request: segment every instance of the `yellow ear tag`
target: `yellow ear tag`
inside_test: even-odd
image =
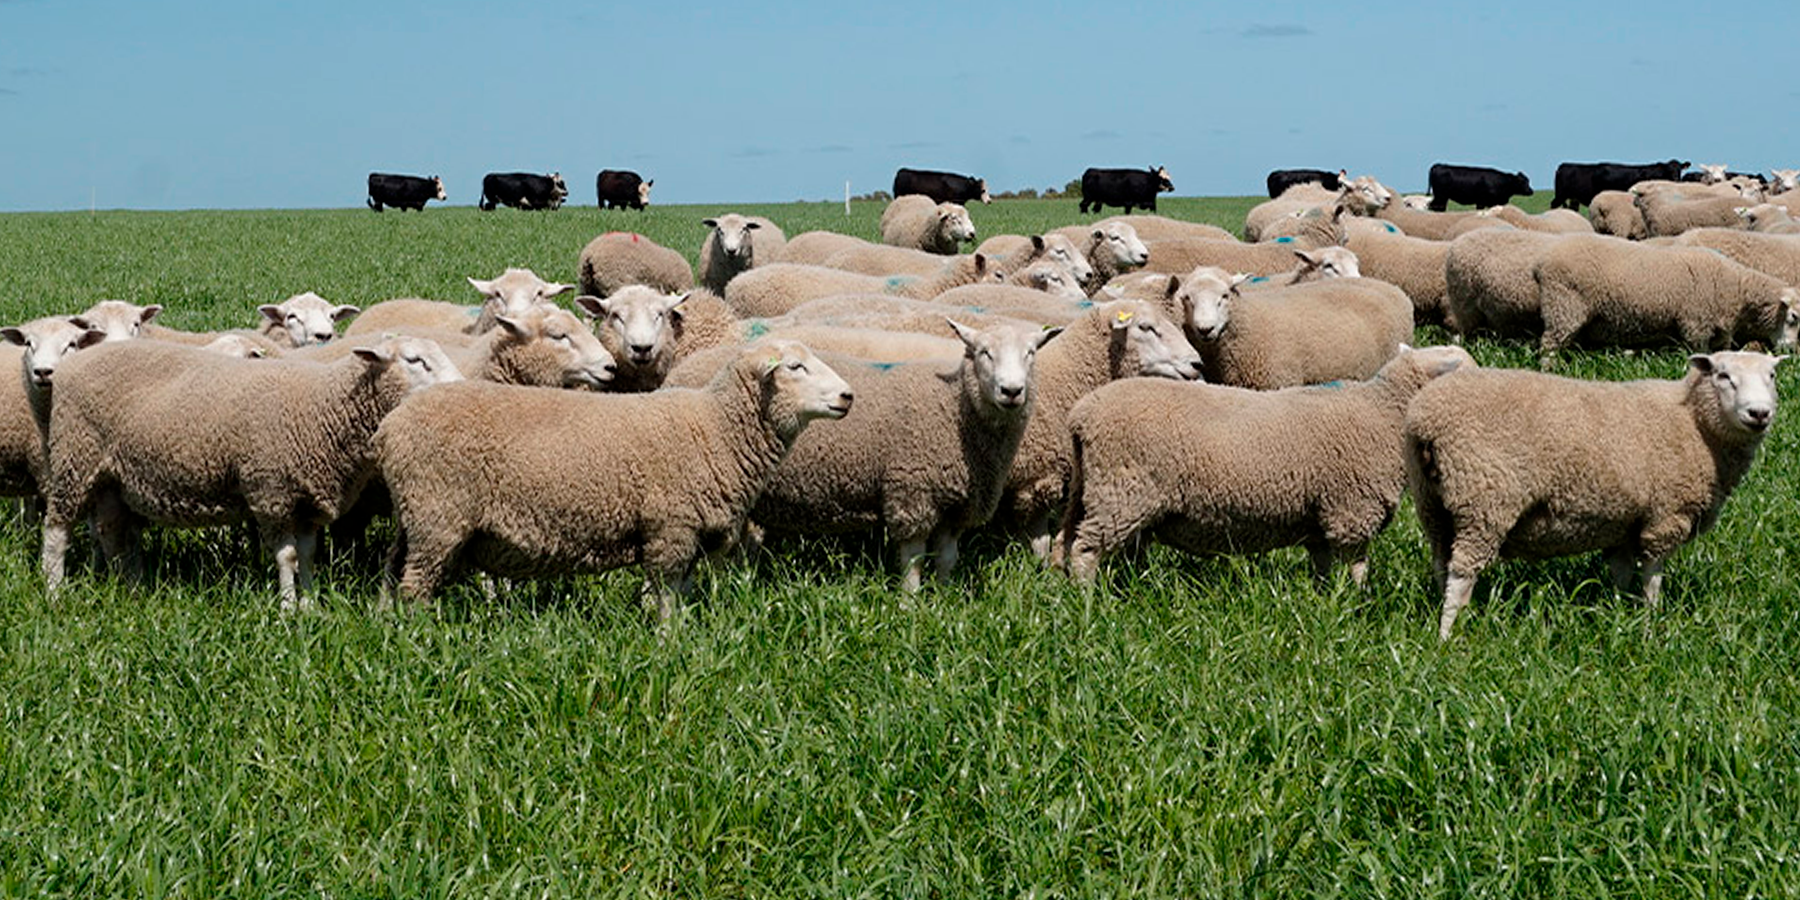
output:
[[[765,371],[772,371],[780,367],[782,361],[781,356],[778,354],[769,358],[766,362]]]
[[[1124,324],[1129,322],[1133,319],[1135,314],[1129,311],[1118,311],[1115,316],[1116,320],[1119,324]]]

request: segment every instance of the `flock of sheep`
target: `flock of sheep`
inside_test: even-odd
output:
[[[666,622],[699,559],[778,535],[883,530],[909,590],[954,568],[962,535],[982,527],[1017,535],[1045,562],[1089,581],[1108,557],[1152,541],[1204,554],[1305,546],[1320,577],[1341,562],[1363,583],[1369,547],[1411,486],[1433,559],[1445,639],[1483,569],[1498,559],[1603,551],[1618,583],[1656,601],[1665,558],[1712,523],[1774,420],[1776,356],[1730,348],[1791,346],[1800,328],[1800,227],[1787,217],[1800,192],[1746,197],[1744,184],[1641,183],[1622,200],[1596,197],[1595,214],[1420,211],[1366,175],[1331,190],[1305,183],[1250,211],[1243,235],[1153,215],[1117,216],[1037,235],[978,237],[967,209],[913,194],[895,199],[881,219],[882,244],[820,230],[787,238],[772,220],[732,214],[709,219],[697,274],[680,254],[633,233],[603,233],[578,253],[576,286],[517,269],[472,284],[481,305],[399,298],[361,310],[305,294],[259,308],[260,327],[225,333],[180,333],[153,322],[161,307],[114,301],[1,329],[23,375],[0,392],[0,493],[36,498],[47,589],[61,587],[72,527],[88,524],[100,566],[137,578],[143,525],[204,526],[253,521],[276,559],[283,605],[306,606],[321,531],[356,541],[372,516],[391,513],[398,523],[387,579],[405,601],[424,602],[459,571],[530,579],[638,565]],[[1545,369],[1571,341],[1622,346],[1675,339],[1695,351],[1681,379],[1595,384],[1541,372],[1483,369],[1460,347],[1408,347],[1421,322],[1538,342]]]

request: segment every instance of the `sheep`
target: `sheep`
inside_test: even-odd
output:
[[[1033,362],[1038,349],[1062,330],[1010,324],[980,331],[952,323],[966,350],[959,360],[936,363],[868,364],[846,357],[826,357],[858,393],[859,414],[838,425],[805,433],[769,480],[751,515],[755,523],[770,532],[836,533],[884,528],[902,566],[902,590],[915,593],[921,585],[923,556],[929,543],[939,577],[948,577],[954,567],[961,533],[986,523],[997,508],[1033,402]]]
[[[1449,212],[1418,211],[1399,207],[1387,207],[1374,215],[1398,226],[1408,236],[1431,240],[1448,241],[1470,231],[1484,229],[1502,229],[1514,227],[1502,219],[1483,215],[1471,211]]]
[[[1420,211],[1429,211],[1431,199],[1430,195],[1416,194],[1410,194],[1401,196],[1399,205],[1405,209]]]
[[[1639,195],[1636,202],[1645,222],[1647,234],[1651,236],[1674,236],[1695,228],[1706,227],[1741,228],[1746,224],[1737,211],[1746,205],[1745,201],[1735,196],[1694,198],[1688,191],[1660,190]]]
[[[1444,320],[1446,288],[1445,261],[1452,243],[1422,239],[1376,229],[1354,229],[1349,234],[1348,249],[1354,253],[1361,274],[1393,284],[1401,289],[1412,301],[1417,322],[1440,322]],[[1477,233],[1501,233],[1491,231]]]
[[[938,275],[923,278],[899,275],[886,277],[868,276],[817,266],[785,263],[759,267],[743,274],[729,283],[724,300],[740,316],[779,316],[808,300],[840,294],[861,293],[885,293],[917,299],[930,298],[954,287],[985,281],[1000,282],[1005,274],[991,266],[984,255],[955,256]]]
[[[413,330],[404,336],[427,339],[437,344],[464,378],[516,385],[557,388],[611,389],[618,367],[616,358],[576,314],[553,306],[537,306],[517,316],[496,316],[496,328],[478,336],[456,331]],[[330,364],[361,348],[375,347],[393,335],[355,335],[346,340],[294,350],[283,358]]]
[[[775,255],[772,261],[777,262],[817,265],[824,265],[827,259],[839,252],[859,247],[882,246],[860,238],[829,231],[815,230],[798,235],[788,241],[779,253]]]
[[[1328,247],[1312,251],[1294,251],[1299,264],[1295,269],[1264,276],[1245,276],[1240,285],[1245,291],[1313,282],[1338,277],[1361,278],[1360,263],[1355,253],[1344,247]],[[1099,293],[1099,299],[1108,300],[1136,299],[1157,301],[1173,294],[1170,288],[1171,279],[1179,283],[1179,274],[1158,272],[1134,272],[1118,276],[1106,284]]]
[[[1200,379],[1203,364],[1200,355],[1185,337],[1182,327],[1155,302],[1126,301],[1097,305],[1072,321],[1058,338],[1044,346],[1036,358],[1031,413],[1008,474],[997,519],[1021,530],[1040,561],[1050,559],[1054,518],[1060,513],[1072,468],[1066,421],[1069,410],[1085,395],[1116,379],[1147,377],[1184,381]]]
[[[1768,185],[1767,194],[1771,197],[1789,192],[1800,186],[1800,169],[1772,169],[1770,173],[1773,177]]]
[[[748,346],[704,388],[629,395],[598,395],[467,382],[425,392],[390,415],[375,435],[376,458],[399,512],[400,593],[414,604],[427,602],[452,568],[461,564],[504,577],[545,577],[639,564],[665,626],[675,616],[675,597],[687,589],[693,564],[703,550],[719,547],[736,535],[770,474],[814,419],[845,417],[856,399],[844,379],[799,343],[773,340]]]
[[[1675,245],[1710,248],[1740,264],[1774,277],[1791,286],[1800,286],[1800,239],[1789,235],[1758,233],[1736,229],[1712,228],[1702,228],[1687,231],[1674,240]]]
[[[904,195],[890,202],[884,211],[880,221],[880,230],[884,244],[949,255],[957,253],[961,242],[974,240],[977,234],[966,208],[956,203],[936,203],[922,195]]]
[[[1636,197],[1629,192],[1608,190],[1600,192],[1590,202],[1589,217],[1593,229],[1597,234],[1612,235],[1631,240],[1640,240],[1649,236],[1648,229],[1641,211],[1637,205]]]
[[[1264,225],[1259,234],[1259,242],[1284,241],[1305,249],[1312,249],[1342,245],[1347,238],[1343,220],[1357,217],[1346,215],[1348,207],[1340,201],[1328,207],[1310,208],[1276,219]]]
[[[1310,210],[1343,208],[1346,215],[1355,216],[1375,215],[1392,205],[1392,191],[1368,175],[1342,183],[1337,191],[1328,190],[1313,182],[1291,187],[1278,198],[1264,202],[1252,208],[1245,217],[1244,240],[1255,242],[1264,240],[1264,230],[1280,220],[1304,214]]]
[[[778,331],[793,325],[826,325],[922,333],[957,339],[956,331],[945,320],[945,315],[953,315],[961,322],[976,329],[985,330],[1007,322],[1026,324],[1026,320],[946,304],[880,295],[841,295],[809,301],[779,319],[757,320],[764,329]]]
[[[938,294],[939,299],[952,292],[973,290],[977,293],[990,287],[1010,287],[1048,294],[1067,300],[1079,302],[1087,299],[1087,294],[1078,281],[1062,263],[1045,259],[1033,263],[1006,276],[1002,284],[980,283],[960,286]],[[949,302],[968,302],[964,301],[944,301]]]
[[[1600,236],[1564,236],[1545,250],[1534,267],[1544,328],[1540,344],[1540,363],[1547,368],[1576,335],[1607,344],[1634,344],[1661,337],[1675,337],[1696,351],[1759,340],[1778,348],[1792,345],[1800,328],[1800,291],[1704,248],[1649,247]]]
[[[641,284],[666,293],[680,293],[694,288],[693,273],[686,259],[677,251],[658,245],[643,235],[625,232],[609,232],[592,239],[580,252],[578,264],[580,294],[605,298],[626,285]]]
[[[1096,268],[1077,241],[1064,233],[1050,232],[1036,236],[1000,235],[989,238],[976,248],[975,252],[985,255],[1002,269],[1015,272],[1040,260],[1048,260],[1063,266],[1081,285],[1092,285],[1096,277]]]
[[[544,281],[529,268],[509,268],[491,281],[467,277],[468,283],[483,295],[483,302],[477,307],[419,299],[394,299],[375,304],[358,316],[345,331],[346,336],[420,330],[441,332],[460,331],[470,334],[482,334],[494,328],[496,316],[522,316],[535,307],[553,307],[555,297],[573,290],[574,285]]]
[[[1343,278],[1250,292],[1240,291],[1242,276],[1234,277],[1215,267],[1202,267],[1172,283],[1189,338],[1202,353],[1208,382],[1264,390],[1338,380],[1359,380],[1371,377],[1412,337],[1413,304],[1398,287],[1368,278]]]
[[[1155,241],[1149,244],[1150,256],[1143,270],[1171,274],[1183,274],[1201,266],[1216,266],[1234,271],[1272,277],[1292,271],[1298,261],[1304,266],[1314,257],[1308,256],[1308,250],[1290,242],[1247,243],[1235,241],[1203,240]],[[1335,261],[1343,262],[1345,257],[1335,256]]]
[[[283,347],[299,347],[314,343],[325,343],[336,337],[335,324],[360,312],[357,306],[333,304],[310,291],[291,297],[279,304],[265,304],[258,307],[258,311],[263,317],[259,332]]]
[[[248,335],[227,333],[219,335],[201,347],[205,350],[232,357],[250,359],[279,358],[285,355],[280,349],[266,342],[259,342]]]
[[[60,590],[71,524],[92,511],[94,531],[107,558],[123,563],[127,576],[141,576],[137,534],[144,520],[178,526],[214,525],[253,519],[276,558],[283,609],[309,606],[312,560],[319,528],[349,506],[373,472],[370,440],[382,418],[416,389],[461,377],[435,342],[397,337],[353,352],[353,358],[330,366],[300,361],[233,359],[191,347],[154,341],[126,341],[73,356],[60,369],[51,420],[42,563],[47,590]]]
[[[1594,382],[1520,370],[1479,370],[1442,379],[1421,390],[1408,409],[1404,431],[1406,461],[1420,521],[1431,550],[1435,588],[1443,593],[1438,638],[1447,640],[1481,573],[1498,558],[1541,559],[1603,550],[1615,585],[1625,591],[1640,573],[1645,603],[1658,604],[1665,560],[1683,544],[1709,529],[1751,462],[1774,417],[1776,358],[1758,353],[1722,352],[1690,356],[1686,377],[1677,381]]]
[[[597,332],[607,351],[618,361],[619,369],[612,388],[622,392],[651,391],[659,387],[676,359],[677,324],[681,317],[681,308],[692,294],[666,294],[645,286],[634,285],[621,288],[610,297],[600,298],[583,295],[574,299],[577,306],[597,319]]]
[[[1123,224],[1133,229],[1134,233],[1143,240],[1206,239],[1236,239],[1235,235],[1223,228],[1209,224],[1184,221],[1153,214],[1133,214],[1105,217],[1085,226],[1067,226],[1073,230],[1078,230],[1082,233],[1092,229],[1104,229],[1111,224]]]
[[[1260,393],[1239,388],[1131,379],[1103,387],[1076,404],[1067,419],[1074,473],[1057,555],[1075,579],[1091,583],[1105,557],[1141,536],[1193,553],[1253,553],[1298,544],[1307,548],[1315,577],[1325,579],[1334,562],[1346,562],[1355,585],[1366,586],[1369,544],[1389,522],[1406,487],[1407,471],[1397,450],[1409,401],[1425,384],[1453,372],[1475,368],[1475,361],[1460,347],[1406,348],[1365,382]]]
[[[767,218],[733,213],[702,220],[708,231],[699,251],[699,284],[716,293],[722,293],[730,279],[754,266],[772,263],[780,256],[785,243],[785,237],[780,228]]]
[[[1486,330],[1507,337],[1537,336],[1543,330],[1538,287],[1532,272],[1538,256],[1565,236],[1524,230],[1486,230],[1469,233],[1448,243],[1444,258],[1445,296],[1444,315],[1445,325],[1464,339]]]
[[[1764,203],[1741,208],[1737,212],[1743,220],[1747,229],[1752,232],[1766,234],[1800,234],[1800,220],[1795,220],[1786,208],[1772,203]]]
[[[46,474],[46,433],[55,379],[60,366],[76,352],[109,340],[106,331],[71,317],[51,316],[0,329],[0,411],[0,497],[39,497]]]
[[[159,304],[142,306],[119,300],[102,300],[74,317],[77,324],[105,332],[107,340],[125,340],[141,336],[145,328],[165,308]]]
[[[1592,233],[1594,228],[1587,218],[1572,210],[1562,209],[1553,209],[1537,215],[1529,214],[1517,207],[1509,204],[1481,210],[1476,214],[1500,219],[1519,229],[1555,233]]]
[[[879,244],[864,244],[837,251],[820,263],[826,267],[863,275],[880,276],[892,275],[929,276],[940,272],[946,265],[946,256],[917,249]]]
[[[1066,237],[1073,241],[1090,263],[1094,271],[1093,279],[1089,282],[1091,295],[1107,282],[1122,273],[1140,268],[1148,259],[1148,248],[1130,223],[1114,221],[1090,226],[1068,226],[1052,232]]]

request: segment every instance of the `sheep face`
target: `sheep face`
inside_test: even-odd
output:
[[[1134,268],[1146,265],[1150,252],[1133,227],[1125,223],[1116,222],[1094,230],[1091,235],[1102,252],[1109,254],[1115,265],[1120,268]]]
[[[616,376],[617,365],[614,357],[599,339],[573,314],[558,308],[539,307],[520,317],[496,316],[496,324],[507,340],[527,345],[536,352],[551,354],[561,374],[562,387],[601,389]]]
[[[1800,291],[1790,287],[1783,289],[1780,300],[1779,323],[1774,339],[1776,349],[1793,349],[1800,340]]]
[[[257,359],[266,358],[270,355],[264,346],[249,338],[238,334],[225,334],[205,345],[202,349],[230,357],[246,359]]]
[[[1344,184],[1340,192],[1340,198],[1346,202],[1351,212],[1357,215],[1371,215],[1389,205],[1393,196],[1391,191],[1372,177],[1364,175],[1356,178]]]
[[[1699,379],[1696,390],[1710,393],[1714,398],[1726,426],[1749,435],[1761,436],[1773,422],[1777,398],[1774,376],[1777,363],[1786,358],[1751,352],[1721,352],[1690,356],[1690,373]]]
[[[0,329],[0,338],[24,348],[22,367],[23,377],[32,388],[42,390],[50,387],[56,368],[71,353],[106,341],[105,331],[75,323],[73,319],[61,317],[45,317],[18,326]]]
[[[1773,195],[1781,194],[1800,186],[1800,169],[1772,169],[1771,173],[1774,179],[1769,187],[1768,194]]]
[[[1061,328],[1039,330],[1019,325],[1000,325],[978,330],[947,319],[965,346],[964,365],[973,367],[978,402],[1003,414],[1023,414],[1029,403],[1032,368],[1037,350],[1048,340],[1061,332]]]
[[[1401,204],[1403,208],[1419,211],[1425,211],[1429,209],[1430,197],[1423,195],[1407,195],[1401,198]]]
[[[1352,251],[1341,247],[1327,247],[1314,251],[1294,251],[1300,263],[1300,272],[1295,282],[1343,277],[1352,278],[1361,277],[1358,259]]]
[[[105,331],[107,340],[124,340],[138,337],[143,325],[148,323],[164,308],[160,305],[139,306],[120,300],[108,300],[100,302],[72,319],[76,324]]]
[[[284,331],[290,346],[295,347],[328,342],[336,336],[336,323],[357,314],[361,309],[351,305],[333,305],[311,291],[291,298],[280,304],[264,304],[257,310],[279,330]]]
[[[807,422],[821,418],[840,419],[850,412],[855,395],[846,381],[801,342],[779,340],[757,345],[746,351],[746,358],[759,367],[762,379],[764,416],[786,434],[796,435]]]
[[[508,268],[500,277],[487,281],[468,278],[469,283],[484,295],[484,304],[496,315],[521,316],[537,305],[553,305],[553,297],[574,289],[574,285],[545,282],[528,269]]]
[[[753,253],[753,231],[762,227],[759,223],[737,214],[728,214],[723,216],[703,220],[703,224],[712,229],[712,239],[726,259],[745,264],[751,261]]]
[[[938,233],[955,242],[973,241],[976,236],[976,230],[966,209],[959,204],[944,203],[938,205],[936,212]]]
[[[462,374],[435,341],[422,338],[395,337],[370,347],[359,347],[352,351],[354,356],[373,368],[390,368],[399,372],[404,378],[408,393],[435,384],[459,381],[463,379]]]
[[[1229,324],[1232,304],[1238,298],[1239,286],[1249,277],[1244,275],[1230,275],[1215,267],[1200,267],[1184,279],[1170,277],[1168,289],[1178,301],[1186,317],[1185,327],[1190,334],[1201,340],[1210,341],[1220,338]]]
[[[1187,380],[1200,380],[1203,366],[1202,358],[1185,337],[1180,325],[1171,320],[1153,304],[1137,301],[1130,301],[1111,305],[1108,310],[1112,339],[1115,345],[1122,345],[1121,358],[1135,363],[1135,375]]]
[[[1093,280],[1096,272],[1087,258],[1074,243],[1065,235],[1053,233],[1042,237],[1042,257],[1060,265],[1072,275],[1076,281],[1085,284]]]
[[[1726,172],[1728,168],[1728,164],[1701,164],[1696,167],[1701,170],[1700,183],[1709,185],[1722,183],[1727,180]]]
[[[1073,301],[1083,301],[1087,299],[1087,295],[1073,277],[1059,264],[1051,262],[1034,263],[1021,273],[1020,283],[1036,290],[1042,291],[1056,297]]]
[[[646,286],[632,285],[621,289],[608,298],[578,297],[576,303],[600,321],[600,341],[629,367],[653,367],[674,352],[675,327],[680,315],[678,307],[689,295],[666,295]]]

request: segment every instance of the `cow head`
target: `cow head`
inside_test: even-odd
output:
[[[640,204],[647,205],[649,202],[650,192],[655,180],[654,179],[640,183],[637,188],[638,200]]]
[[[1149,170],[1158,178],[1157,192],[1172,192],[1173,188],[1172,182],[1170,176],[1165,167],[1155,166]]]
[[[437,200],[442,201],[447,200],[447,193],[441,177],[433,175],[431,179],[435,187],[435,196]]]

